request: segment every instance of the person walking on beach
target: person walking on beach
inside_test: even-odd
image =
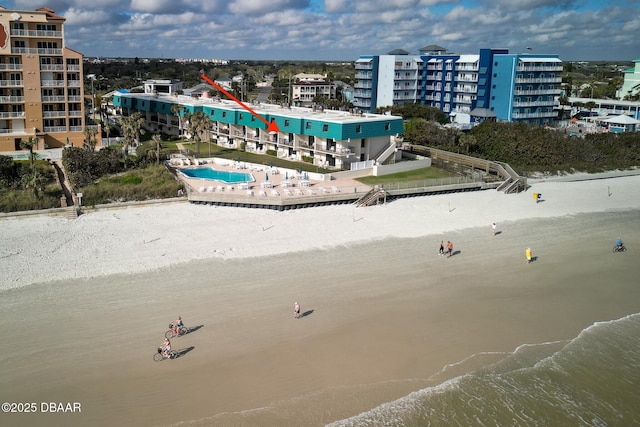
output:
[[[447,257],[451,257],[452,256],[453,246],[452,242],[448,241],[447,246]]]
[[[297,301],[296,303],[295,301],[294,308],[294,318],[300,318],[300,306]]]
[[[527,258],[527,263],[531,263],[532,261],[532,252],[530,248],[528,248],[525,250],[526,260]]]
[[[492,232],[495,237],[496,233],[497,226],[495,222],[493,222],[491,228],[492,228]]]
[[[443,256],[444,254],[444,245],[443,240],[441,240],[439,250],[439,255]]]

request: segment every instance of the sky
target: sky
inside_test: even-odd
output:
[[[8,9],[30,10],[46,6],[65,18],[65,45],[89,57],[187,58],[195,59],[355,61],[360,55],[381,55],[401,48],[412,54],[418,54],[421,47],[434,44],[445,48],[449,53],[476,54],[483,48],[507,48],[512,53],[556,54],[564,61],[632,61],[640,56],[640,0],[443,0],[7,0],[0,4]]]

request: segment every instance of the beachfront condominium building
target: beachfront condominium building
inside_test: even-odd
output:
[[[624,71],[624,79],[623,84],[620,89],[616,93],[616,98],[623,100],[630,97],[636,97],[640,95],[640,58],[634,60],[634,66],[631,68]]]
[[[0,6],[0,151],[11,151],[20,150],[20,141],[33,137],[38,141],[34,149],[41,149],[62,147],[68,144],[82,145],[85,137],[83,74],[83,55],[64,45],[64,18],[47,8],[32,10],[10,10]]]
[[[478,54],[451,54],[438,45],[430,45],[420,49],[419,55],[410,55],[407,51],[397,50],[381,56],[361,56],[356,62],[356,83],[354,106],[365,111],[374,112],[378,108],[405,103],[419,103],[437,108],[446,113],[452,118],[465,115],[471,117],[476,108],[494,112],[498,120],[511,121],[523,121],[540,124],[551,122],[557,115],[557,98],[560,94],[562,64],[556,55],[538,55],[524,54],[510,55],[506,49],[481,49]]]
[[[403,133],[403,118],[387,115],[365,114],[361,112],[325,110],[302,107],[291,107],[269,104],[252,104],[251,112],[232,100],[210,98],[205,91],[200,99],[187,96],[143,93],[121,93],[113,95],[113,103],[125,116],[138,111],[145,120],[144,127],[151,132],[178,136],[185,113],[204,112],[211,121],[211,128],[203,138],[207,141],[214,141],[219,145],[259,153],[272,153],[281,158],[309,162],[320,167],[345,170],[368,167],[377,162],[382,163],[396,155],[395,136]],[[266,123],[277,123],[279,132],[268,132]],[[181,106],[182,112],[179,117],[176,112],[175,105]]]

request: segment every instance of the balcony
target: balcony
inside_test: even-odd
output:
[[[43,71],[64,71],[64,65],[62,64],[40,64],[40,70]]]
[[[458,82],[472,82],[477,83],[478,81],[478,77],[476,76],[461,76],[459,75],[455,77],[455,81]]]
[[[47,118],[65,117],[66,115],[66,111],[62,110],[64,111],[43,111],[42,113],[42,117]]]
[[[78,95],[69,95],[68,97],[68,101],[71,102],[78,102],[82,101],[82,97]]]
[[[16,47],[12,47],[11,52],[13,54],[22,54],[45,55],[52,55],[59,56],[63,54],[63,49],[56,49],[34,48]]]
[[[551,106],[552,107],[559,106],[559,102],[552,99],[551,100],[543,101],[529,101],[531,102],[523,101],[514,101],[513,106],[514,107],[518,108],[527,107],[547,107]]]
[[[63,96],[43,96],[42,98],[42,102],[46,103],[59,102],[65,102],[65,97]]]
[[[62,31],[37,30],[13,29],[11,29],[11,35],[14,36],[24,37],[47,38],[62,38]]]
[[[14,64],[10,63],[8,64],[4,63],[0,63],[0,70],[22,70],[22,64]]]
[[[25,116],[25,112],[23,111],[19,112],[0,112],[0,118],[7,118],[11,119],[16,118],[24,118]]]
[[[548,77],[544,78],[528,77],[516,76],[515,81],[516,84],[530,83],[539,84],[546,83],[544,84],[553,83],[559,84],[563,82],[561,77]]]
[[[563,72],[563,65],[520,65],[516,67],[516,71],[519,72],[531,71],[536,72]]]
[[[79,80],[68,80],[67,83],[68,86],[73,87],[77,87],[81,86],[81,81]]]
[[[21,80],[0,80],[0,86],[5,87],[22,87],[23,85],[23,81]]]
[[[68,117],[82,117],[82,111],[78,110],[71,110],[73,111],[69,111],[68,115],[70,116]]]
[[[514,112],[512,116],[513,119],[527,119],[548,118],[556,118],[559,113],[552,111],[547,112]]]
[[[44,87],[63,87],[66,85],[65,84],[64,80],[45,80],[41,81],[41,86]]]
[[[80,65],[73,64],[69,64],[66,66],[66,70],[69,71],[80,71]]]
[[[46,133],[62,133],[67,131],[66,128],[67,130],[66,126],[52,126],[50,127],[44,127],[43,130]]]
[[[0,96],[0,102],[5,103],[20,103],[24,102],[24,97],[22,96]]]
[[[559,90],[561,89],[541,89],[539,90],[516,90],[514,91],[514,95],[519,96],[525,96],[546,95],[559,95],[561,91]]]

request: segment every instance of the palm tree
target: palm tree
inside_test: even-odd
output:
[[[38,144],[38,138],[34,137],[35,136],[30,136],[27,140],[21,139],[20,143],[19,144],[21,149],[28,149],[29,151],[30,167],[33,171],[34,165],[35,156],[34,153],[34,148],[32,148]]]
[[[173,104],[170,110],[172,114],[177,116],[179,121],[179,135],[180,139],[182,139],[184,114],[185,114],[186,110],[184,106],[180,104]]]
[[[155,134],[151,137],[152,141],[155,145],[156,149],[155,148],[156,161],[156,165],[159,165],[160,159],[161,142],[161,138],[159,134]]]
[[[122,117],[120,121],[120,125],[122,129],[124,145],[123,144],[124,154],[124,167],[127,168],[129,148],[137,140],[139,135],[145,133],[144,129],[141,128],[145,120],[138,111],[128,116]]]
[[[97,140],[96,135],[98,131],[96,126],[89,126],[91,127],[86,127],[84,128],[85,140],[85,148],[91,151],[95,151],[95,148],[97,144]]]
[[[196,111],[188,117],[187,131],[192,137],[196,145],[196,151],[199,156],[200,152],[200,143],[202,139],[202,134],[210,130],[211,126],[211,120],[208,115],[201,111]]]

